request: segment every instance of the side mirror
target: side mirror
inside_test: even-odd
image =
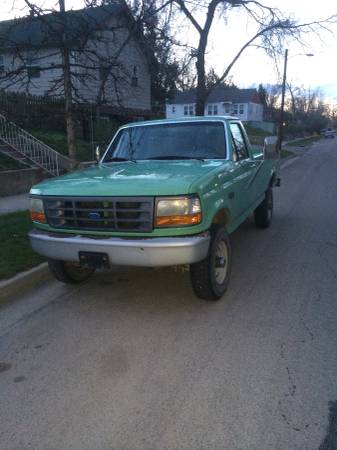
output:
[[[95,155],[97,163],[99,163],[101,157],[100,152],[100,148],[101,147],[97,146],[95,151]]]
[[[269,159],[267,160],[274,159],[278,159],[279,157],[279,153],[277,148],[277,144],[278,140],[277,136],[269,136],[271,137],[266,137],[264,140],[264,145],[263,149],[264,159]]]

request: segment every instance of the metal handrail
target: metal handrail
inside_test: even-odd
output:
[[[57,176],[59,175],[60,160],[67,162],[67,166],[69,164],[70,160],[57,152],[46,144],[42,142],[32,135],[12,122],[8,121],[4,115],[0,114],[0,138],[7,144],[45,170],[52,175]]]

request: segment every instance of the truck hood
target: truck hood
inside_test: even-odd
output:
[[[142,161],[104,164],[95,166],[40,183],[31,189],[31,194],[37,195],[74,196],[130,196],[163,195],[177,195],[190,193],[190,186],[211,171],[215,170],[227,162],[220,160],[212,160],[204,161],[194,160],[184,161]]]

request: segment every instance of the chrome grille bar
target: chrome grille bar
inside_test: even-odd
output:
[[[153,228],[153,221],[154,197],[57,197],[51,196],[44,198],[44,203],[47,220],[50,226],[54,228],[75,229],[102,231],[129,231],[150,232]]]

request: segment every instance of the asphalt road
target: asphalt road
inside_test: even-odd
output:
[[[192,294],[187,273],[176,273],[169,269],[151,270],[123,268],[109,274],[99,275],[85,285],[70,288],[53,281],[15,302],[1,307],[0,315],[0,449],[34,450],[85,449],[239,449],[250,450],[337,449],[337,399],[337,139],[322,142],[289,163],[283,171],[283,186],[275,191],[275,215],[272,227],[266,231],[257,230],[250,219],[232,236],[234,263],[229,291],[220,302],[209,303],[196,299]]]

